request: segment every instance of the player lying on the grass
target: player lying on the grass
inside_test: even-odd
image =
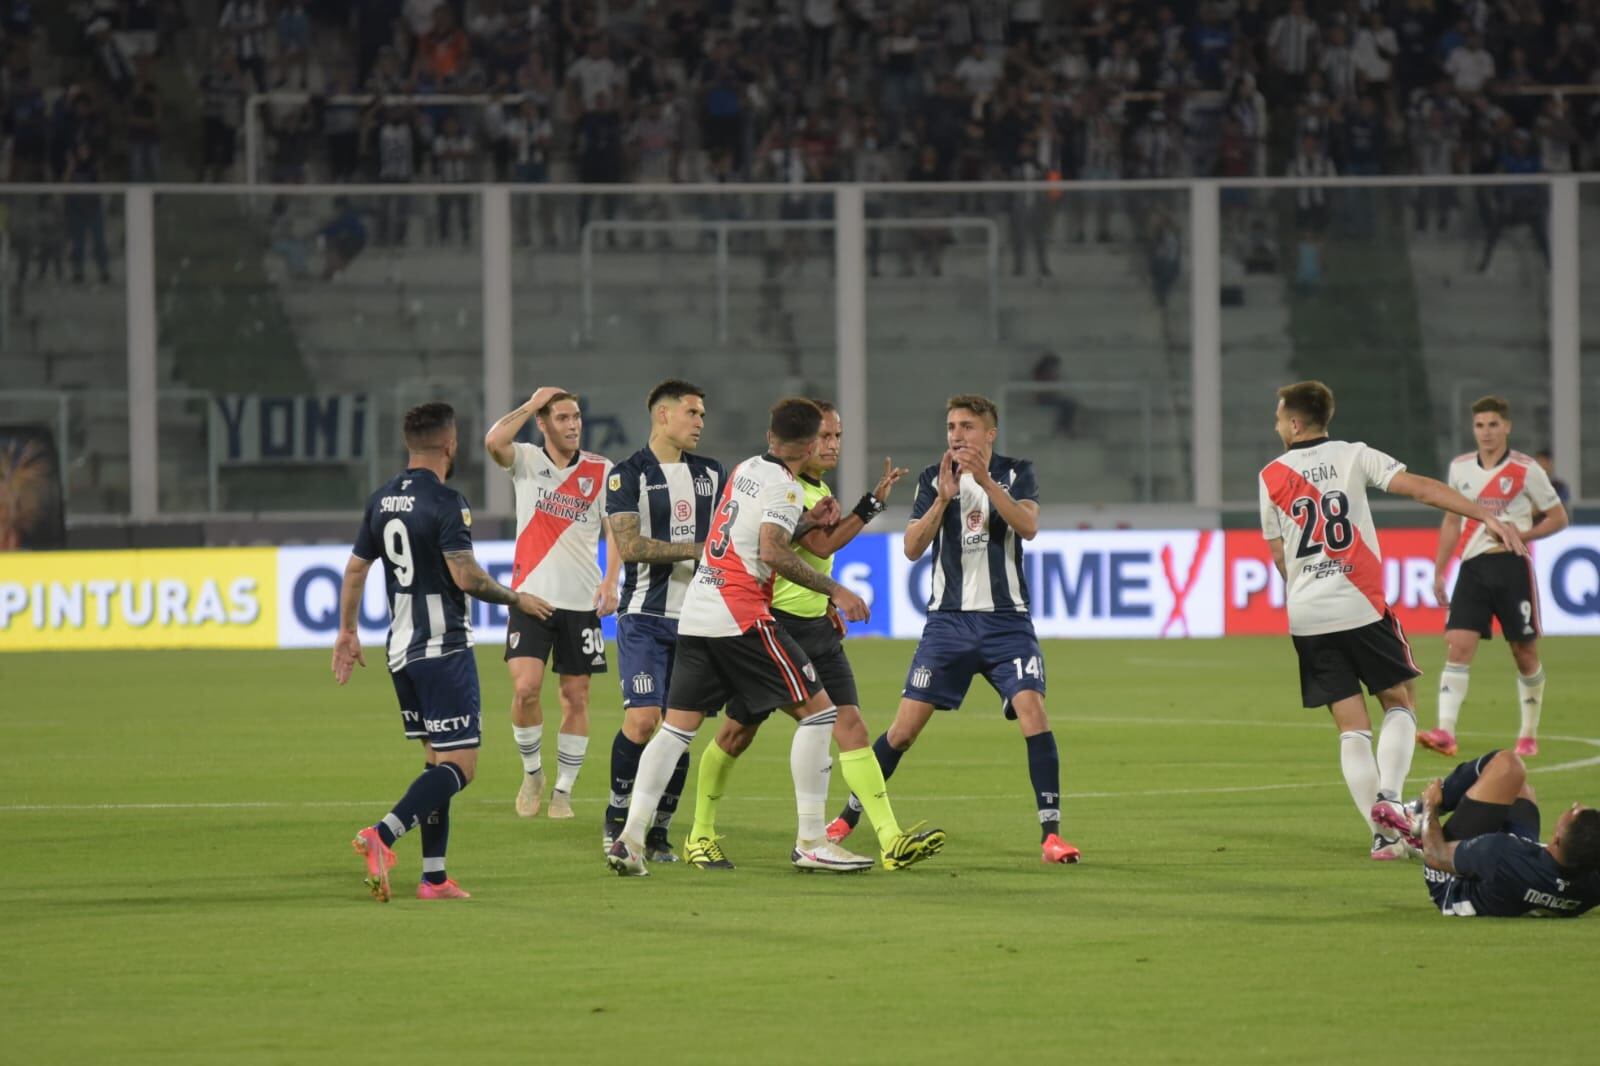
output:
[[[815,453],[823,413],[810,400],[789,397],[771,408],[767,453],[747,459],[734,469],[718,505],[702,560],[685,597],[664,725],[646,745],[624,830],[607,853],[607,863],[622,876],[648,874],[641,851],[661,793],[703,719],[726,706],[753,726],[778,709],[798,720],[789,760],[796,793],[797,835],[790,862],[799,869],[845,872],[870,868],[872,859],[847,852],[826,840],[824,816],[831,762],[829,739],[837,712],[815,669],[793,637],[774,622],[771,603],[774,574],[826,595],[848,620],[866,621],[869,610],[860,597],[808,566],[789,544],[802,529],[803,497],[795,477]],[[837,502],[813,511],[817,523],[828,526],[839,519]]]
[[[426,403],[407,412],[403,423],[408,465],[370,498],[344,576],[340,598],[340,627],[331,658],[336,683],[344,686],[356,665],[365,665],[356,623],[371,562],[382,558],[391,621],[387,639],[387,660],[401,711],[405,737],[423,741],[426,766],[396,805],[377,823],[358,832],[352,846],[365,860],[368,889],[382,903],[391,898],[389,871],[396,861],[391,845],[410,829],[421,827],[423,875],[417,894],[420,899],[465,899],[469,895],[447,877],[445,861],[452,797],[473,779],[481,737],[479,687],[465,596],[518,609],[534,617],[549,618],[551,606],[532,594],[516,592],[492,580],[474,559],[470,530],[471,512],[465,497],[443,484],[453,473],[458,439],[453,410],[444,403]]]
[[[1517,670],[1517,692],[1521,718],[1516,750],[1520,756],[1538,755],[1537,734],[1546,680],[1538,651],[1540,620],[1538,589],[1531,560],[1514,555],[1476,523],[1447,514],[1441,526],[1434,582],[1435,598],[1449,609],[1445,635],[1447,660],[1439,678],[1438,727],[1418,734],[1417,743],[1448,756],[1456,753],[1455,725],[1468,692],[1469,670],[1481,639],[1491,639],[1497,618]],[[1534,458],[1509,449],[1510,405],[1498,396],[1485,396],[1472,404],[1472,427],[1478,450],[1453,459],[1448,472],[1449,485],[1472,497],[1519,530],[1525,543],[1552,535],[1568,527],[1568,515],[1547,474]],[[1446,567],[1459,546],[1462,560],[1452,595],[1445,595]]]
[[[1329,439],[1328,428],[1335,411],[1334,393],[1320,381],[1305,381],[1278,388],[1274,428],[1286,451],[1262,469],[1258,479],[1262,531],[1285,586],[1289,629],[1299,662],[1302,703],[1307,708],[1326,706],[1339,735],[1341,768],[1350,793],[1371,835],[1371,859],[1396,860],[1407,856],[1405,841],[1380,830],[1380,808],[1395,808],[1412,760],[1416,732],[1414,680],[1419,674],[1401,625],[1386,603],[1380,547],[1370,513],[1367,490],[1374,487],[1485,523],[1488,531],[1514,552],[1527,554],[1516,534],[1481,506],[1436,480],[1407,472],[1403,463],[1362,443]],[[1384,709],[1383,728],[1375,752],[1363,684]],[[1293,542],[1293,558],[1286,556],[1286,540]]]
[[[603,848],[608,850],[625,823],[642,752],[662,721],[675,652],[682,604],[728,474],[720,462],[691,452],[698,445],[706,415],[704,389],[681,379],[666,379],[652,388],[646,400],[652,424],[647,444],[615,467],[608,487],[607,508],[610,535],[625,566],[617,622],[617,659],[623,699],[623,721],[612,743],[610,800],[604,813]],[[690,754],[683,753],[658,803],[656,817],[643,842],[647,862],[677,861],[667,834],[687,780]]]
[[[537,815],[544,789],[544,764],[540,750],[544,736],[544,712],[539,700],[547,659],[553,659],[561,694],[561,731],[556,738],[557,781],[550,795],[550,818],[572,818],[572,792],[589,746],[589,677],[606,672],[606,643],[600,632],[600,620],[617,608],[617,548],[607,540],[605,575],[600,574],[600,533],[605,523],[605,485],[611,474],[611,459],[582,450],[583,414],[573,393],[548,385],[535,391],[527,402],[491,426],[482,443],[496,464],[510,475],[517,502],[517,544],[511,570],[511,586],[539,597],[556,609],[548,618],[535,618],[513,608],[506,620],[506,669],[511,673],[511,731],[522,759],[522,784],[517,790],[516,813],[527,819]],[[515,438],[531,417],[545,438],[542,448],[522,443]]]
[[[1435,905],[1446,916],[1516,917],[1521,915],[1576,917],[1600,904],[1600,811],[1576,803],[1560,814],[1549,844],[1540,845],[1540,812],[1521,757],[1510,751],[1494,751],[1458,765],[1446,779],[1433,781],[1413,805],[1382,811],[1383,823],[1404,835],[1424,853],[1426,886]]]
[[[854,794],[861,797],[879,841],[885,869],[905,868],[940,851],[946,835],[938,829],[903,831],[896,819],[880,769],[870,747],[870,737],[860,713],[856,682],[842,643],[846,627],[826,595],[797,584],[782,575],[775,577],[771,610],[778,625],[791,635],[810,659],[820,682],[839,709],[832,735],[840,748],[840,767]],[[743,708],[730,706],[727,719],[700,759],[693,827],[685,846],[687,860],[703,869],[733,869],[718,840],[715,823],[717,808],[736,760],[752,742],[760,725]],[[835,526],[810,530],[798,542],[796,554],[818,572],[831,578],[834,553],[852,540],[882,511],[895,484],[908,472],[885,459],[883,478]],[[843,423],[833,404],[815,401],[823,414],[816,454],[798,474],[808,511],[833,496],[822,478],[838,466]]]
[[[905,556],[914,562],[931,548],[934,561],[927,620],[911,665],[894,723],[872,746],[886,781],[936,711],[960,707],[974,677],[981,674],[1002,698],[1006,718],[1017,720],[1026,744],[1028,767],[1041,830],[1041,860],[1048,863],[1076,863],[1080,850],[1060,837],[1059,754],[1046,714],[1044,661],[1031,619],[1022,545],[1038,532],[1038,492],[1032,462],[994,454],[999,412],[993,402],[979,395],[958,395],[947,401],[947,450],[939,462],[923,470],[904,542]],[[828,828],[830,840],[841,840],[855,828],[864,804],[853,795],[846,808]]]

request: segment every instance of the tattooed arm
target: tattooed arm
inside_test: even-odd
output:
[[[773,572],[802,587],[826,595],[848,620],[863,621],[869,617],[869,609],[860,597],[809,565],[796,554],[790,545],[792,532],[779,524],[765,521],[760,528],[760,558]]]
[[[548,618],[553,610],[549,603],[529,593],[519,593],[493,580],[480,566],[471,551],[445,552],[446,564],[457,587],[467,594],[485,602],[516,608],[526,614],[542,619]]]
[[[676,543],[642,536],[639,531],[640,519],[638,513],[616,513],[608,518],[611,539],[615,541],[620,559],[629,563],[666,564],[684,560],[694,560],[699,557],[702,545],[694,542]]]

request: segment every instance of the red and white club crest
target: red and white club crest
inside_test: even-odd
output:
[[[595,484],[594,478],[580,476],[577,483],[581,494],[586,497],[592,494]]]
[[[1500,491],[1504,494],[1511,492],[1514,484],[1514,479],[1508,475],[1501,475],[1498,480]]]
[[[984,518],[981,510],[973,510],[967,515],[966,522],[969,531],[976,532],[980,530],[984,524]]]
[[[686,500],[680,500],[676,502],[674,509],[674,516],[677,521],[682,522],[688,521],[692,516],[692,505]]]

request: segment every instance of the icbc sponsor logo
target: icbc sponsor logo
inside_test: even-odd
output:
[[[1283,582],[1275,567],[1266,541],[1255,530],[1234,530],[1226,533],[1226,599],[1225,624],[1227,634],[1288,634]],[[1385,599],[1408,633],[1443,633],[1446,613],[1433,596],[1434,560],[1439,535],[1437,529],[1379,529],[1378,536],[1383,563]],[[1453,560],[1447,581],[1453,587],[1457,563]]]

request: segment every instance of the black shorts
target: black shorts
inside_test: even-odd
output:
[[[859,699],[853,671],[842,645],[842,638],[830,617],[808,618],[774,610],[773,614],[781,629],[794,639],[815,670],[818,682],[836,706],[858,706]],[[745,710],[736,697],[728,702],[728,715],[736,721],[746,721]]]
[[[1502,634],[1510,641],[1532,641],[1540,636],[1538,595],[1531,559],[1521,558],[1506,551],[1474,556],[1461,565],[1449,608],[1446,628],[1474,631],[1484,638],[1492,638],[1492,621],[1498,618]]]
[[[1321,707],[1361,693],[1362,684],[1374,695],[1420,675],[1399,622],[1390,611],[1382,620],[1355,629],[1312,636],[1291,636],[1298,656],[1304,707]]]
[[[544,661],[553,655],[553,667],[556,674],[564,676],[603,674],[608,672],[601,624],[597,612],[556,609],[548,620],[541,620],[510,607],[504,660],[529,657]]]
[[[714,715],[726,705],[731,719],[747,725],[757,725],[775,709],[802,704],[821,688],[815,668],[793,637],[773,622],[763,621],[742,635],[723,637],[679,636],[669,688],[669,708]]]

